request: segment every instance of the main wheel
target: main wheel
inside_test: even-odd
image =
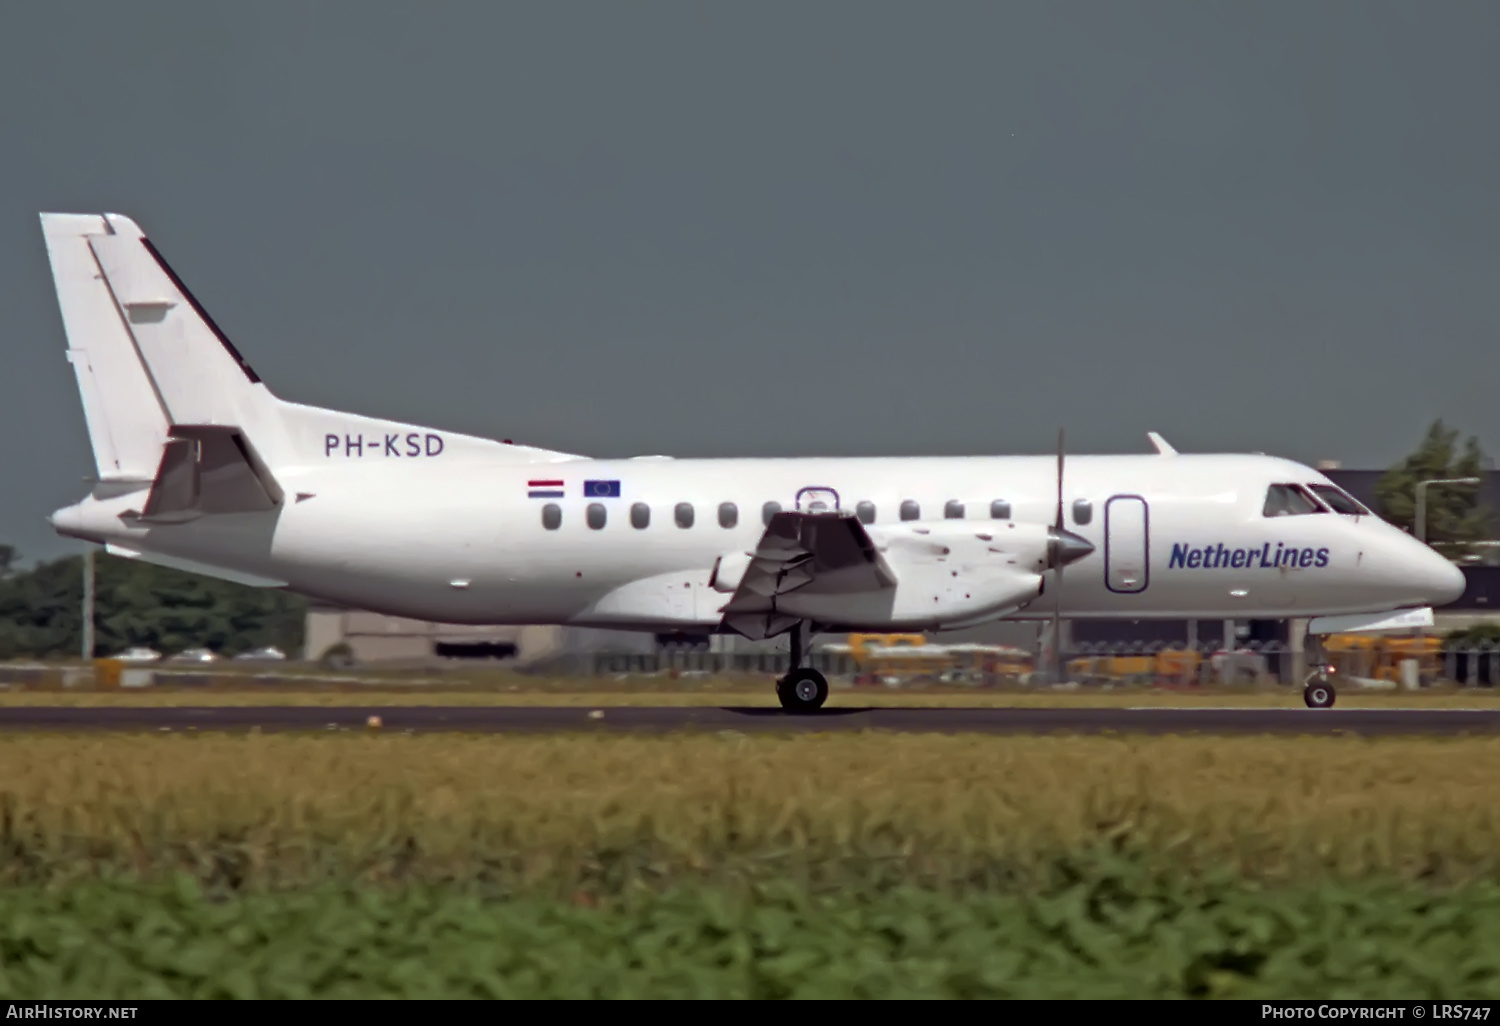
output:
[[[792,671],[777,684],[777,694],[783,708],[792,713],[802,713],[815,711],[823,705],[828,695],[828,684],[823,675],[816,670],[805,668]]]
[[[1325,682],[1314,682],[1307,685],[1304,690],[1304,701],[1308,708],[1323,709],[1330,708],[1334,705],[1336,695],[1333,686]]]

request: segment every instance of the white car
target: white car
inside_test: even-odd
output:
[[[274,661],[286,659],[285,653],[273,646],[263,648],[242,653],[234,657],[237,660],[253,660],[258,661],[267,660]]]
[[[162,659],[161,654],[147,647],[136,646],[119,653],[115,658],[124,662],[152,662]]]
[[[171,657],[172,662],[197,662],[204,663],[216,661],[219,657],[210,650],[203,648],[196,648],[183,651]]]

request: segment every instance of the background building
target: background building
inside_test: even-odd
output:
[[[392,666],[423,665],[465,660],[506,660],[518,666],[560,665],[569,657],[605,650],[613,652],[655,652],[657,642],[651,635],[550,626],[480,626],[440,624],[313,603],[308,610],[303,658],[317,662],[343,646],[354,663]]]

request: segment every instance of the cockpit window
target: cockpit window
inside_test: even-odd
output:
[[[1306,489],[1294,484],[1275,484],[1269,488],[1263,512],[1264,517],[1272,517],[1321,513],[1327,512]]]
[[[1372,515],[1369,510],[1347,493],[1332,485],[1314,483],[1308,486],[1324,503],[1336,513],[1359,516],[1367,516]]]

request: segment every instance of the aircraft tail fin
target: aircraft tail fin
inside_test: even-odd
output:
[[[229,512],[272,508],[281,501],[273,470],[351,460],[463,459],[473,454],[513,462],[550,462],[581,457],[285,402],[274,396],[136,223],[120,214],[41,214],[41,219],[68,341],[101,482],[153,488],[151,507],[159,517],[184,516],[192,510]]]
[[[68,344],[67,356],[77,379],[99,481],[140,483],[152,481],[168,434],[170,417],[141,361],[132,336],[102,276],[89,243],[90,236],[108,236],[113,230],[101,215],[43,214],[41,221]]]

